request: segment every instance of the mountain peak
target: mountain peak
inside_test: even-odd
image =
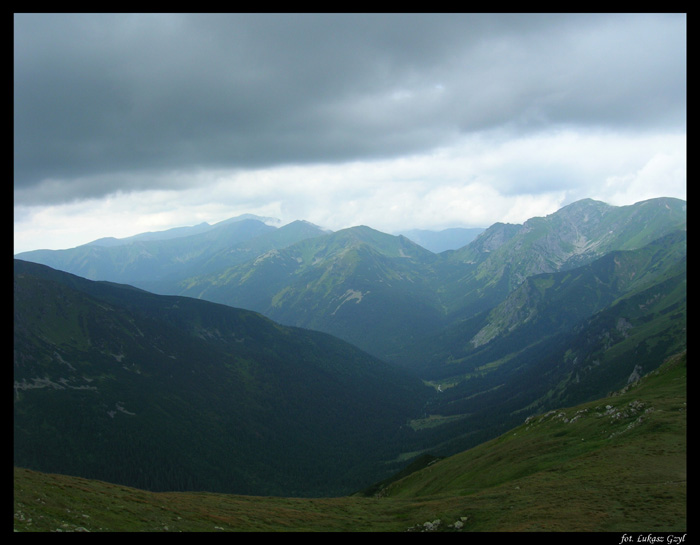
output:
[[[265,217],[259,216],[252,214],[243,214],[218,222],[213,225],[218,226],[225,224],[248,220],[254,220],[259,221],[268,225],[277,226],[281,223],[279,219],[270,217]]]
[[[295,220],[279,228],[281,229],[296,228],[304,228],[314,230],[319,232],[332,233],[330,230],[324,229],[317,225],[313,223],[306,220]]]

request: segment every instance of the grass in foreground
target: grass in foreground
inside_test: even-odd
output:
[[[154,493],[87,479],[39,473],[15,467],[14,522],[15,531],[329,531],[549,531],[685,532],[687,526],[686,447],[686,354],[674,358],[636,386],[603,400],[534,417],[519,427],[488,443],[435,463],[387,486],[374,497],[306,498],[255,497],[202,493]]]

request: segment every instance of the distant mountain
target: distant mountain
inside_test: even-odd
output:
[[[244,220],[230,223],[225,223],[216,229],[210,228],[193,235],[188,229],[187,236],[154,240],[142,240],[138,235],[130,240],[123,240],[118,244],[105,245],[92,243],[65,250],[38,250],[17,254],[16,258],[42,264],[92,280],[106,280],[116,282],[134,283],[143,280],[151,282],[167,278],[178,270],[188,270],[192,267],[196,268],[213,253],[225,248],[243,243],[261,234],[275,229],[257,220]]]
[[[157,232],[150,232],[139,234],[129,237],[122,238],[106,237],[98,239],[88,243],[86,245],[99,246],[106,246],[111,247],[129,244],[136,241],[159,240],[167,240],[197,234],[208,231],[213,228],[210,224],[204,222],[195,226],[187,227],[179,227]]]
[[[427,249],[435,253],[440,253],[449,250],[455,250],[465,246],[472,241],[486,229],[480,228],[452,228],[438,231],[415,229],[398,233]]]
[[[436,337],[408,347],[403,362],[441,389],[441,394],[426,411],[441,417],[446,429],[451,428],[452,439],[442,447],[449,453],[475,445],[512,426],[525,413],[537,413],[590,400],[622,387],[630,380],[649,372],[665,358],[687,346],[687,312],[686,233],[678,230],[637,250],[611,252],[588,265],[566,271],[536,275],[527,279],[499,305],[479,315],[453,324]]]
[[[446,273],[452,281],[445,288],[445,304],[455,311],[466,307],[469,312],[485,310],[501,302],[505,296],[527,278],[536,274],[568,270],[588,263],[612,251],[639,248],[671,232],[686,228],[686,202],[678,199],[659,198],[640,202],[633,205],[617,207],[589,199],[575,202],[548,216],[533,218],[520,225],[495,224],[467,246],[449,254],[446,263]]]
[[[437,373],[439,367],[455,375],[488,362],[502,361],[502,357],[488,352],[505,346],[507,353],[516,353],[529,345],[574,329],[586,320],[599,313],[620,304],[625,299],[653,290],[657,302],[665,301],[665,305],[685,307],[687,244],[685,231],[676,231],[636,250],[611,252],[588,265],[556,273],[545,273],[528,278],[501,303],[489,311],[464,321],[456,322],[431,343],[425,343],[420,350],[415,346],[414,364],[424,366],[424,373],[428,368]]]
[[[537,335],[546,335],[571,328],[584,318],[591,316],[614,302],[623,295],[658,283],[669,275],[685,274],[685,267],[687,248],[687,236],[685,231],[677,231],[660,238],[636,250],[610,252],[590,264],[563,272],[534,275],[527,278],[487,315],[487,323],[470,341],[475,348],[485,344],[500,336],[509,335],[523,327],[535,327],[542,331]]]
[[[575,202],[548,216],[530,219],[521,225],[495,223],[464,247],[436,254],[401,236],[391,236],[361,225],[332,234],[302,220],[276,229],[256,219],[233,218],[201,233],[167,240],[135,241],[116,247],[82,246],[71,250],[27,252],[17,256],[88,278],[126,283],[157,293],[185,295],[256,311],[284,324],[320,330],[342,338],[383,359],[400,363],[412,357],[415,344],[496,307],[531,275],[568,270],[586,264],[610,252],[638,248],[673,231],[686,228],[686,202],[677,199],[661,198],[619,207],[588,199]]]
[[[230,266],[255,257],[261,252],[291,244],[304,238],[322,235],[325,231],[307,222],[296,222],[280,228],[274,227],[254,218],[236,217],[210,226],[206,224],[190,228],[174,229],[157,233],[146,233],[125,239],[103,239],[71,249],[61,250],[38,250],[16,254],[18,259],[39,263],[93,280],[104,280],[135,285],[162,294],[172,293],[171,286],[196,272],[202,274],[211,268]]]
[[[143,233],[132,236],[119,239],[113,237],[109,237],[98,239],[89,243],[89,245],[106,246],[115,246],[127,244],[138,241],[166,240],[184,237],[215,229],[224,225],[239,221],[250,220],[255,220],[269,225],[273,225],[280,222],[273,218],[256,216],[251,214],[245,214],[211,225],[206,222],[204,222],[194,226],[178,227],[162,231],[150,232]]]
[[[532,275],[570,269],[593,261],[611,251],[637,248],[686,225],[685,202],[674,199],[657,199],[626,207],[615,207],[591,200],[577,202],[545,218],[534,218],[522,225],[495,224],[462,249],[436,255],[400,236],[396,237],[363,227],[356,227],[301,242],[211,274],[194,276],[181,283],[176,293],[255,310],[285,324],[325,331],[344,339],[381,358],[401,363],[414,353],[413,347],[440,331],[498,305],[526,279]]]
[[[324,331],[336,335],[383,358],[401,348],[409,337],[437,328],[442,322],[442,308],[432,286],[432,265],[438,256],[405,238],[389,235],[364,226],[358,226],[322,236],[307,239],[283,249],[266,252],[255,259],[210,275],[198,275],[181,283],[180,294],[258,311],[284,324]]]
[[[205,490],[245,494],[319,496],[347,493],[393,471],[402,452],[419,448],[416,434],[405,428],[405,422],[421,412],[431,392],[421,381],[326,334],[281,326],[258,314],[185,297],[159,296],[128,286],[88,280],[32,263],[15,260],[14,295],[14,463],[20,466],[50,472],[82,476],[154,490]]]

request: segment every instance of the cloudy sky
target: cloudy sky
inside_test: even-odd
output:
[[[301,218],[332,230],[363,224],[391,233],[410,228],[486,227],[498,221],[520,223],[533,216],[544,216],[575,200],[589,197],[620,206],[661,195],[686,199],[686,16],[682,14],[87,14],[15,14],[14,23],[14,252],[43,248],[69,248],[106,236],[119,237],[203,222],[214,223],[246,212],[280,219],[283,224]]]

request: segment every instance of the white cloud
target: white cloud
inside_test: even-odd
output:
[[[663,151],[653,155],[642,167],[635,171],[607,178],[604,189],[605,197],[610,204],[617,205],[622,205],[655,197],[661,193],[685,199],[686,187],[686,157],[685,148],[669,151]]]
[[[196,174],[196,183],[182,183],[183,190],[154,190],[112,194],[107,198],[43,207],[17,207],[15,214],[15,252],[41,248],[69,248],[105,236],[126,237],[142,232],[207,222],[213,223],[245,213],[276,217],[286,223],[301,218],[333,230],[363,224],[389,233],[412,228],[440,229],[456,226],[487,227],[496,222],[522,223],[531,217],[546,215],[575,200],[591,197],[615,205],[625,205],[661,195],[686,199],[686,135],[617,134],[561,130],[507,139],[501,134],[464,138],[457,147],[390,160],[270,168],[246,171],[202,171]]]

